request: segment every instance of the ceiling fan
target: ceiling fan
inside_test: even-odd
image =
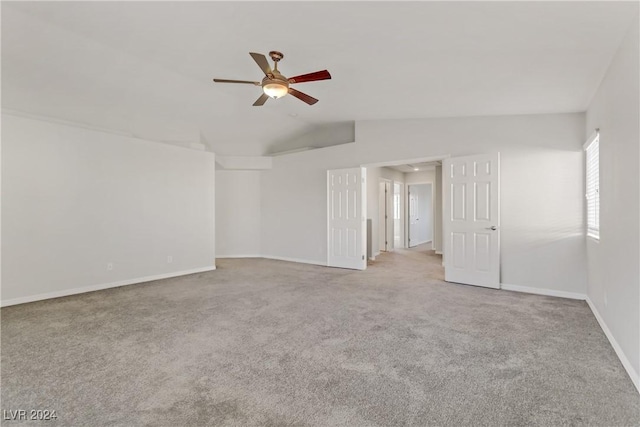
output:
[[[261,106],[270,98],[277,99],[289,94],[297,98],[310,105],[317,103],[317,99],[290,87],[291,83],[292,84],[331,79],[330,73],[326,70],[319,71],[311,73],[288,78],[282,75],[278,69],[278,62],[285,56],[280,52],[272,51],[268,53],[274,63],[274,69],[271,68],[265,55],[258,53],[249,53],[264,73],[265,75],[261,82],[256,81],[252,81],[221,79],[214,78],[213,81],[220,83],[230,83],[251,84],[257,86],[261,86],[263,90],[263,94],[254,102],[253,106]]]

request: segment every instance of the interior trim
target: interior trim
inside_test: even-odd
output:
[[[216,270],[215,266],[205,267],[163,274],[148,276],[114,282],[100,284],[62,290],[5,300],[0,300],[0,307],[4,307],[32,302],[68,296],[118,287],[125,286],[152,281],[169,278],[204,272]]]

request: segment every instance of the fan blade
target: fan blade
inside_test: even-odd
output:
[[[318,99],[316,99],[306,94],[296,90],[297,89],[289,88],[288,93],[297,98],[301,100],[309,105],[312,105],[318,102]]]
[[[272,71],[267,59],[266,58],[263,54],[257,53],[250,53],[250,54],[255,61],[262,70],[267,76],[272,77]]]
[[[253,106],[262,106],[269,98],[269,96],[263,93],[253,104]]]
[[[213,81],[219,83],[233,83],[250,84],[258,86],[262,85],[261,84],[260,82],[250,81],[236,80],[222,79],[218,79],[214,78]]]
[[[319,71],[289,78],[288,80],[291,84],[307,82],[331,79],[330,73],[326,70],[321,70],[323,71]]]

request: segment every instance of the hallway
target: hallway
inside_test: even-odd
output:
[[[442,255],[437,254],[431,249],[431,241],[408,249],[401,248],[397,248],[390,252],[381,252],[374,261],[369,260],[368,269],[383,270],[390,270],[410,272],[414,272],[416,280],[421,280],[426,278],[440,281],[444,281],[444,268],[442,264]]]

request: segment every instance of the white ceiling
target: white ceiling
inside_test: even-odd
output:
[[[275,4],[261,2],[2,2],[2,108],[129,132],[150,139],[170,141],[195,141],[202,137],[210,149],[222,154],[250,155],[263,154],[288,141],[334,122],[346,123],[354,120],[584,111],[639,6],[634,2],[291,2]],[[321,100],[311,107],[290,96],[258,108],[250,106],[261,93],[255,86],[212,84],[212,77],[259,80],[262,73],[247,53],[280,50],[286,55],[279,67],[284,74],[291,76],[327,68],[333,80],[300,84],[295,87]]]

